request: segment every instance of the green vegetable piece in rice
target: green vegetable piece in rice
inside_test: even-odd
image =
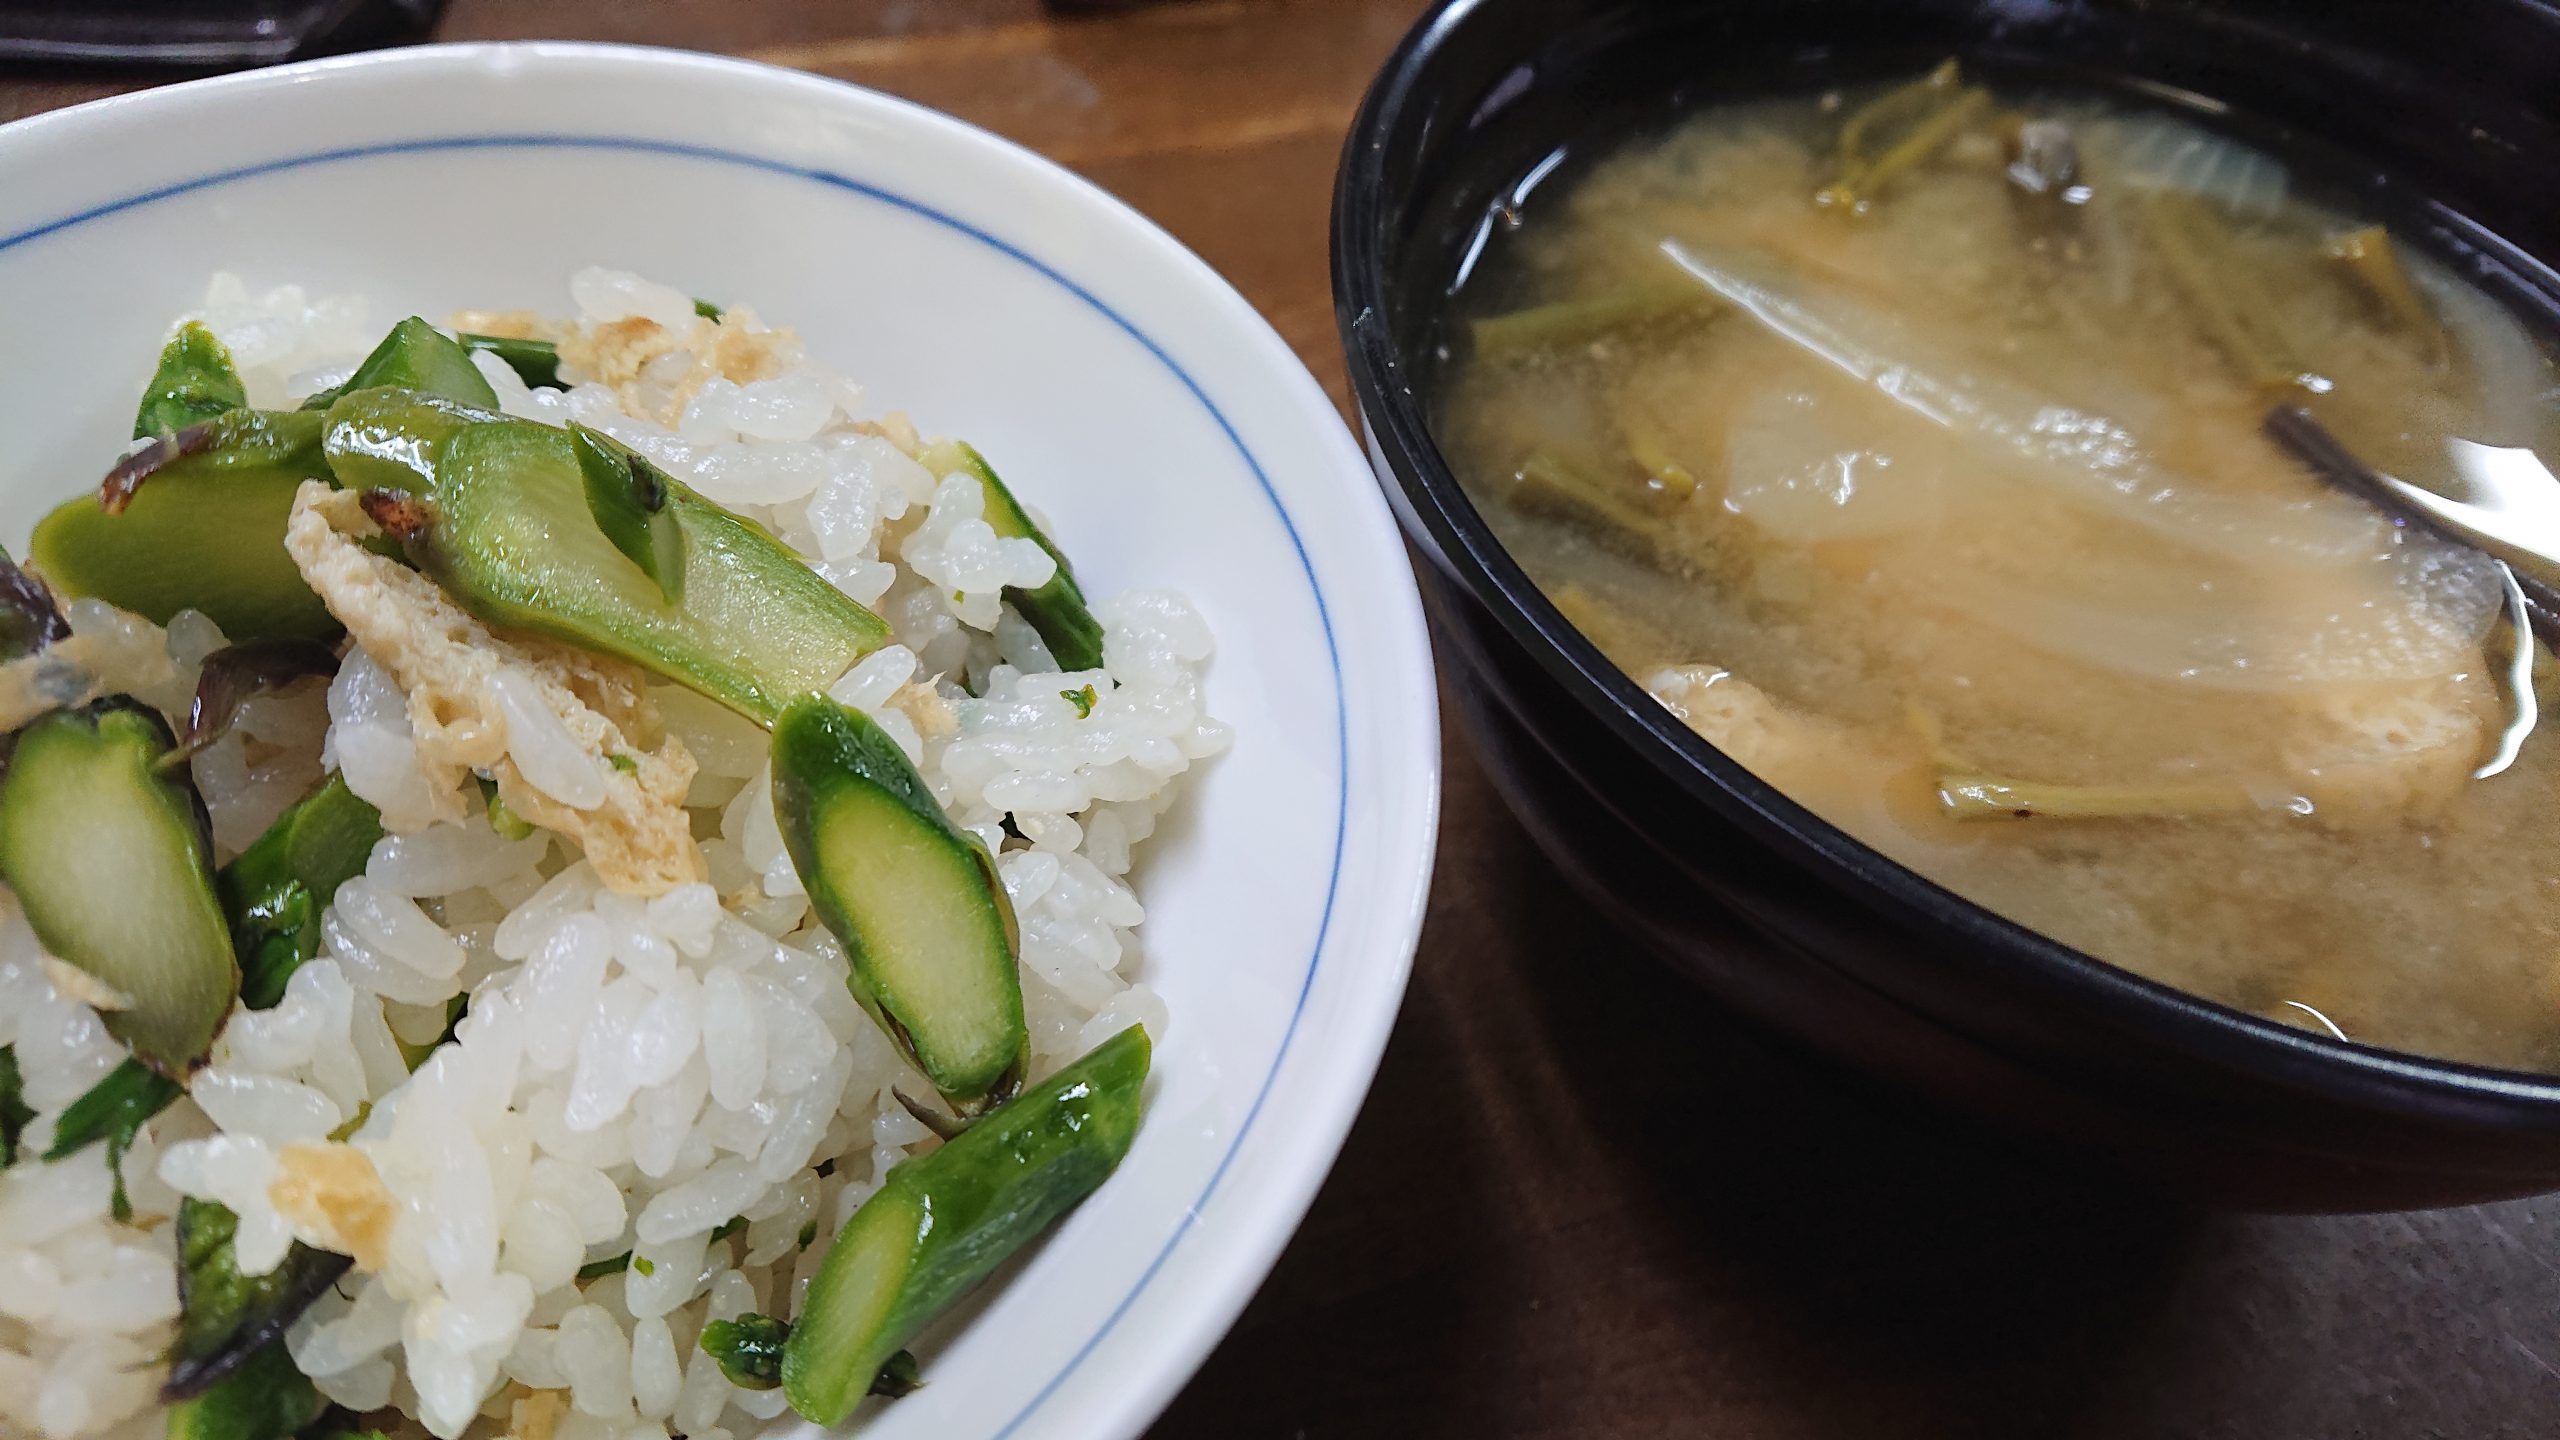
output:
[[[293,972],[318,952],[320,917],[341,882],[360,872],[381,832],[377,810],[348,790],[334,773],[317,791],[287,809],[261,837],[216,876],[241,970],[240,1002],[251,1010],[265,1010],[280,1002]],[[105,1141],[116,1182],[119,1219],[123,1213],[121,1158],[143,1126],[184,1092],[177,1084],[129,1057],[64,1109],[45,1159],[60,1160],[91,1143]]]
[[[508,365],[528,387],[559,387],[561,383],[558,373],[559,355],[554,342],[529,338],[494,336],[465,332],[456,335],[464,350],[489,353]]]
[[[922,1387],[920,1368],[915,1356],[910,1351],[900,1350],[889,1357],[872,1383],[869,1393],[886,1398],[902,1398]]]
[[[200,322],[184,323],[166,344],[138,410],[132,438],[142,440],[169,435],[247,405],[246,394],[229,353],[214,333]]]
[[[781,1377],[788,1401],[803,1417],[822,1425],[841,1425],[890,1361],[930,1320],[1092,1193],[1114,1171],[1135,1137],[1151,1048],[1144,1030],[1134,1025],[975,1123],[967,1132],[926,1155],[900,1163],[839,1232],[814,1278],[783,1350]]]
[[[212,844],[206,811],[183,766],[166,764],[176,745],[159,714],[125,697],[111,697],[75,710],[53,712],[19,731],[0,795],[0,868],[46,949],[106,987],[125,1003],[105,1010],[105,1026],[146,1064],[171,1077],[183,1077],[203,1060],[238,991],[240,976],[210,863]]]
[[[985,459],[966,442],[947,440],[928,448],[920,458],[939,479],[964,471],[978,479],[984,498],[984,518],[1000,537],[1031,539],[1055,561],[1056,574],[1037,588],[1007,587],[1002,594],[1042,638],[1062,671],[1077,672],[1100,668],[1103,662],[1103,630],[1090,611],[1065,555],[1032,520]]]
[[[302,579],[282,543],[293,496],[304,480],[329,478],[318,415],[236,409],[149,442],[117,464],[96,493],[64,502],[36,524],[29,561],[58,592],[100,599],[164,625],[182,608],[199,609],[235,641],[266,638],[334,640],[341,628]]]
[[[166,1440],[290,1440],[320,1419],[327,1407],[311,1381],[297,1369],[284,1342],[280,1338],[265,1344],[218,1384],[171,1407],[167,1414]]]
[[[791,706],[776,726],[772,760],[775,813],[788,851],[821,921],[848,948],[853,992],[945,1097],[964,1114],[1003,1098],[1026,1060],[1027,1040],[1017,961],[1019,929],[992,858],[979,840],[951,823],[897,743],[860,711],[815,694]]]
[[[238,1216],[218,1203],[191,1198],[182,1201],[176,1221],[181,1312],[178,1331],[169,1353],[170,1368],[160,1395],[165,1403],[205,1394],[234,1373],[255,1373],[265,1350],[280,1347],[283,1334],[308,1306],[352,1267],[348,1257],[294,1243],[274,1269],[257,1277],[242,1276],[234,1254]]]
[[[729,1320],[713,1320],[704,1327],[700,1339],[701,1350],[713,1357],[725,1378],[740,1389],[771,1390],[782,1385],[782,1355],[792,1328],[790,1322],[751,1312]],[[901,1398],[921,1387],[920,1368],[912,1352],[901,1350],[890,1356],[873,1380],[867,1393],[888,1398]]]
[[[781,1386],[782,1351],[792,1328],[789,1323],[763,1314],[749,1313],[730,1320],[709,1321],[701,1334],[700,1349],[712,1356],[729,1382],[743,1389],[770,1390]]]
[[[51,1144],[43,1157],[48,1161],[60,1160],[99,1140],[107,1140],[114,1149],[126,1147],[142,1125],[184,1092],[181,1085],[128,1058],[68,1105],[55,1125]]]
[[[478,777],[478,784],[483,797],[485,816],[492,829],[502,840],[513,841],[529,838],[539,828],[519,816],[502,798],[494,781],[487,777]]]
[[[569,427],[594,521],[616,549],[647,573],[670,604],[682,601],[685,547],[681,526],[667,506],[677,483],[656,465],[610,436],[573,421]]]
[[[399,322],[341,385],[306,397],[301,408],[307,411],[325,411],[343,395],[370,388],[396,387],[435,395],[464,405],[493,410],[499,405],[496,394],[471,359],[468,348],[415,315]]]
[[[104,1140],[111,1181],[111,1212],[118,1221],[130,1221],[132,1212],[122,1169],[123,1158],[144,1126],[184,1092],[183,1087],[129,1056],[64,1110],[44,1158],[48,1163],[65,1159],[91,1143]]]
[[[468,610],[494,627],[537,634],[631,661],[770,726],[792,699],[827,685],[888,638],[887,626],[764,530],[670,479],[665,509],[681,536],[684,562],[681,600],[674,599],[596,523],[574,441],[567,431],[401,390],[352,391],[329,411],[328,455],[343,485],[406,495],[420,504],[403,507],[401,540],[410,559]]]
[[[316,790],[290,807],[220,873],[220,889],[242,969],[241,1000],[250,1009],[263,1010],[281,1001],[293,973],[316,954],[320,943],[320,919],[341,884],[363,871],[373,845],[383,837],[378,810],[349,789],[340,775],[334,773]]]
[[[24,1128],[35,1118],[35,1111],[24,1102],[22,1077],[13,1046],[0,1045],[0,1171],[6,1171],[14,1162]]]

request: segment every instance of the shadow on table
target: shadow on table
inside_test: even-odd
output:
[[[2046,1171],[1995,1141],[1763,1040],[1648,963],[1557,883],[1455,752],[1439,888],[1411,994],[1366,1111],[1299,1236],[1237,1328],[1158,1427],[1158,1436],[2220,1437],[2560,1434],[2560,1266],[2531,1228],[2560,1226],[2560,1206],[2536,1202],[2428,1215],[2302,1220],[2213,1217]]]

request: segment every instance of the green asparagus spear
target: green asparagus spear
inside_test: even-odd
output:
[[[225,1377],[250,1367],[311,1303],[352,1266],[348,1257],[294,1243],[273,1271],[252,1278],[241,1274],[234,1253],[238,1216],[218,1203],[191,1198],[182,1201],[176,1222],[181,1312],[177,1336],[170,1349],[170,1369],[161,1393],[164,1402],[204,1394]]]
[[[682,601],[674,600],[598,526],[572,437],[566,431],[403,390],[352,391],[330,410],[327,451],[341,481],[350,487],[404,493],[421,502],[402,541],[410,558],[469,611],[497,627],[535,633],[633,661],[770,726],[792,699],[823,687],[888,637],[886,624],[809,568],[800,557],[760,528],[675,484],[665,504],[683,538]]]
[[[35,1112],[24,1101],[21,1071],[12,1046],[0,1045],[0,1171],[4,1171],[15,1163],[17,1149],[25,1127],[35,1118]]]
[[[201,1393],[175,1403],[168,1412],[166,1440],[289,1440],[321,1417],[327,1406],[313,1385],[294,1364],[284,1341],[280,1337],[263,1345],[224,1378]]]
[[[773,772],[775,811],[789,853],[822,922],[844,943],[853,964],[848,984],[946,1098],[965,1111],[1001,1098],[1025,1059],[1027,1040],[1017,968],[1018,933],[1012,909],[991,858],[976,838],[952,824],[896,743],[860,712],[817,695],[787,709],[775,729]]]
[[[202,801],[181,767],[165,766],[175,741],[157,712],[123,697],[112,697],[75,710],[53,712],[20,730],[0,794],[0,868],[46,949],[117,993],[125,1003],[106,1012],[106,1027],[156,1071],[180,1079],[201,1062],[232,1005],[240,980],[210,861],[212,842]]]
[[[559,357],[554,342],[528,338],[493,336],[466,332],[458,335],[457,340],[466,350],[487,352],[506,363],[528,387],[560,387],[558,371]]]
[[[834,1239],[783,1348],[781,1376],[786,1396],[800,1415],[823,1426],[841,1425],[890,1359],[932,1318],[1096,1189],[1114,1170],[1134,1139],[1151,1050],[1144,1030],[1134,1025],[975,1123],[970,1130],[926,1155],[898,1164]]]
[[[293,972],[318,952],[320,919],[341,883],[362,872],[373,845],[383,836],[377,809],[348,789],[342,777],[333,773],[320,788],[288,808],[266,831],[221,872],[220,887],[242,973],[241,1000],[250,1009],[267,1009],[281,1000]]]
[[[770,1390],[782,1385],[782,1354],[793,1327],[787,1322],[751,1312],[731,1320],[715,1320],[704,1326],[700,1347],[715,1358],[723,1374],[732,1384],[745,1389]],[[903,1349],[890,1356],[873,1380],[868,1394],[897,1399],[921,1387],[919,1365],[912,1353]]]
[[[609,542],[649,576],[669,603],[682,603],[685,545],[681,524],[668,506],[678,484],[654,463],[601,432],[573,421],[568,427],[586,489],[589,511]]]
[[[308,396],[300,407],[307,411],[326,411],[343,395],[366,389],[392,386],[422,392],[483,409],[497,408],[496,394],[472,362],[467,347],[448,337],[420,317],[412,316],[397,324],[341,385]]]
[[[201,610],[233,640],[275,637],[333,641],[340,627],[304,582],[282,543],[294,493],[305,479],[328,479],[318,415],[237,409],[151,442],[114,467],[99,491],[61,504],[36,525],[29,560],[55,588],[69,595],[95,597],[164,624],[181,608]]]
[[[1089,609],[1066,556],[1034,522],[982,456],[965,442],[943,441],[927,450],[921,458],[939,479],[963,470],[977,478],[984,498],[984,518],[1000,537],[1031,539],[1056,562],[1056,573],[1049,581],[1031,590],[1008,586],[1002,595],[1041,637],[1062,670],[1073,672],[1099,668],[1103,662],[1103,631]]]
[[[166,436],[247,405],[246,394],[228,351],[207,326],[191,321],[181,326],[162,351],[157,368],[138,410],[132,438],[140,440]]]
[[[145,1124],[184,1092],[181,1084],[153,1071],[130,1056],[65,1108],[44,1158],[48,1163],[64,1159],[93,1142],[104,1140],[111,1181],[111,1211],[119,1221],[129,1220],[132,1213],[121,1166],[125,1155]]]
[[[60,1160],[96,1141],[106,1140],[113,1152],[126,1148],[144,1123],[184,1092],[181,1085],[128,1058],[66,1107],[55,1127],[52,1142],[43,1157],[48,1161]]]
[[[318,952],[320,918],[340,883],[360,872],[380,831],[377,812],[334,775],[318,790],[285,811],[258,840],[219,873],[217,884],[242,972],[240,1000],[249,1009],[264,1010],[280,1002],[292,972]],[[143,1125],[184,1092],[177,1084],[129,1057],[65,1109],[44,1159],[57,1161],[96,1141],[105,1140],[119,1198],[122,1193],[121,1157]]]
[[[731,1320],[715,1320],[704,1326],[700,1347],[717,1361],[724,1376],[734,1385],[747,1389],[770,1390],[782,1384],[782,1351],[792,1327],[787,1322],[751,1312]]]

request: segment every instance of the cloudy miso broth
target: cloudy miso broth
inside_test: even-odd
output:
[[[1629,142],[1507,213],[1465,281],[1435,422],[1441,445],[1512,553],[1565,613],[1672,711],[1765,780],[1904,864],[1997,912],[2121,966],[2275,1019],[2372,1043],[2508,1067],[2560,1070],[2560,741],[2526,719],[2560,697],[2547,654],[2523,666],[2500,567],[2329,487],[2265,432],[2271,411],[2295,406],[2372,467],[2441,489],[2455,484],[2456,441],[2556,455],[2554,367],[2524,322],[2366,219],[2318,204],[2283,162],[2178,117],[2110,102],[1986,91],[1948,68],[1904,85],[1710,110]]]

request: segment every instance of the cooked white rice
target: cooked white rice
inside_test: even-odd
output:
[[[751,1310],[791,1314],[831,1235],[893,1164],[931,1139],[891,1093],[929,1094],[849,996],[842,949],[815,923],[773,822],[763,732],[687,691],[651,684],[664,723],[700,764],[687,800],[711,879],[648,898],[610,892],[564,838],[500,839],[479,811],[431,793],[393,674],[357,650],[332,684],[254,701],[235,732],[194,763],[226,859],[334,765],[392,831],[329,908],[323,949],[271,1011],[236,1011],[189,1097],[156,1119],[123,1162],[134,1219],[113,1221],[104,1146],[38,1163],[61,1109],[124,1057],[92,1009],[58,992],[26,919],[0,890],[0,1044],[13,1044],[37,1118],[0,1183],[0,1435],[157,1436],[154,1397],[177,1311],[171,1219],[183,1194],[236,1210],[242,1268],[269,1269],[299,1233],[270,1191],[346,1121],[390,1200],[380,1265],[354,1271],[291,1329],[291,1354],[327,1398],[360,1413],[396,1409],[439,1437],[516,1433],[533,1440],[730,1440],[781,1414],[781,1394],[734,1389],[693,1342],[706,1321]],[[1050,1070],[1134,1020],[1162,1034],[1164,1006],[1142,980],[1129,868],[1189,767],[1229,742],[1200,704],[1208,628],[1179,595],[1138,591],[1101,601],[1107,668],[1065,676],[997,592],[1048,578],[1046,554],[989,529],[973,483],[934,484],[902,419],[859,424],[860,391],[741,310],[703,322],[681,291],[593,268],[569,284],[579,317],[549,332],[593,348],[649,319],[675,343],[622,382],[530,392],[504,365],[478,357],[510,413],[604,428],[784,538],[896,632],[833,687],[898,738],[955,819],[991,845],[1019,916],[1035,1071]],[[285,286],[260,296],[219,275],[201,316],[230,346],[254,403],[274,405],[339,379],[391,318]],[[117,639],[106,677],[166,711],[180,711],[219,632],[190,612],[164,630],[91,601],[68,606],[74,629]],[[573,792],[594,763],[540,707],[509,706],[508,756],[537,788]],[[472,997],[458,1037],[411,1074],[400,1047],[434,1040],[451,996]],[[765,376],[738,384],[708,358],[723,343],[755,347]],[[629,1249],[641,1263],[583,1284],[579,1267]]]

